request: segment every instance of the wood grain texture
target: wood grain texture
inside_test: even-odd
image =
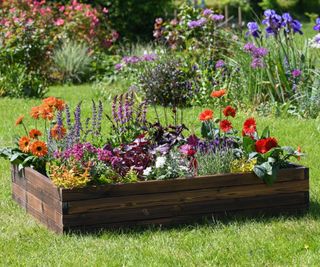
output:
[[[12,167],[12,198],[30,214],[50,229],[58,233],[73,231],[91,231],[103,228],[114,228],[136,226],[143,226],[151,224],[168,225],[197,221],[204,217],[215,218],[236,214],[241,215],[294,213],[308,210],[309,202],[309,169],[302,166],[294,166],[290,168],[281,170],[275,185],[268,186],[252,173],[238,174],[227,174],[161,181],[149,181],[130,184],[119,184],[89,187],[77,189],[60,189],[54,186],[48,178],[32,169],[26,168],[23,172],[19,172],[16,167]]]

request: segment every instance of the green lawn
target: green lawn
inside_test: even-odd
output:
[[[211,266],[215,265],[260,266],[280,265],[285,266],[291,265],[304,266],[310,265],[317,266],[319,262],[320,248],[320,194],[319,190],[320,160],[320,134],[317,130],[317,123],[313,120],[300,120],[296,118],[256,118],[260,129],[269,123],[273,134],[279,138],[281,144],[300,145],[308,155],[302,163],[311,168],[311,209],[309,213],[301,217],[261,218],[253,219],[234,219],[227,221],[209,221],[205,223],[170,229],[151,228],[144,231],[136,231],[104,232],[98,235],[57,235],[47,230],[21,209],[11,199],[9,163],[0,159],[0,266],[27,266]],[[40,100],[0,99],[0,146],[11,145],[11,137],[15,130],[14,122],[17,116],[27,112],[32,105],[38,104]],[[79,100],[84,100],[84,109],[88,112],[90,108],[90,99],[95,97],[90,85],[73,87],[52,87],[48,95],[62,97],[74,106]],[[197,130],[200,125],[195,119],[200,109],[188,109],[185,117]],[[239,117],[241,121],[249,114],[242,113]]]

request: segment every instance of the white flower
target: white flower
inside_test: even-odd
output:
[[[314,48],[318,48],[319,50],[320,46],[320,34],[317,34],[314,38],[310,39],[310,47]]]
[[[158,157],[157,157],[155,165],[156,168],[161,168],[165,165],[166,161],[166,157],[160,156]]]
[[[147,167],[147,168],[143,170],[143,175],[146,176],[150,175],[150,174],[152,171],[152,167]]]

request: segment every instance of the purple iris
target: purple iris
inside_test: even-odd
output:
[[[216,70],[217,69],[222,68],[225,66],[225,62],[222,60],[218,60],[215,65]]]
[[[289,13],[285,13],[282,15],[283,23],[281,23],[285,26],[287,26],[286,31],[288,33],[292,32],[291,31],[292,29],[293,33],[298,33],[303,34],[302,30],[301,32],[302,25],[298,20],[294,20]]]
[[[247,23],[248,31],[246,35],[249,36],[247,35],[252,35],[253,37],[258,38],[260,37],[260,33],[262,32],[260,32],[258,24],[255,22],[250,22],[248,24]]]
[[[261,22],[268,27],[266,29],[267,35],[277,35],[280,30],[284,25],[283,20],[282,22],[282,17],[279,15],[273,10],[271,10],[269,9],[264,12],[265,19]]]
[[[316,19],[316,24],[313,28],[314,30],[319,31],[320,31],[320,17]]]

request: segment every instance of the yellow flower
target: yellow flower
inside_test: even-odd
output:
[[[234,173],[239,173],[252,172],[255,165],[256,165],[257,161],[257,159],[253,159],[249,160],[242,158],[243,159],[234,160],[231,164],[231,172]]]

